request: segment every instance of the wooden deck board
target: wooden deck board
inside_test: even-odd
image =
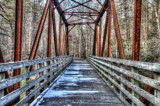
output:
[[[102,80],[94,70],[86,61],[78,60],[74,60],[73,62],[59,78],[53,85],[44,95],[41,100],[38,101],[36,105],[39,106],[39,105],[44,106],[124,106],[124,105],[112,91],[109,87],[107,87],[103,80]]]

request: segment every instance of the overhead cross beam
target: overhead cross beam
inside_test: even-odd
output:
[[[76,23],[68,23],[69,26],[76,25],[86,25],[91,24],[95,24],[95,22],[80,22]]]
[[[95,11],[99,13],[99,11],[97,11],[97,10],[85,5],[82,3],[78,2],[74,0],[70,0],[80,5],[89,9],[93,11]]]
[[[89,0],[85,2],[72,7],[68,8],[62,11],[67,11],[71,9],[73,9],[77,7],[81,6],[87,3],[92,1],[93,0]]]

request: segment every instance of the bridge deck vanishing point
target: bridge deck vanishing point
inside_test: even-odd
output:
[[[72,64],[68,67],[66,69],[62,75],[57,78],[56,82],[38,99],[37,99],[30,105],[43,106],[124,106],[123,102],[121,101],[120,100],[105,83],[95,71],[87,61],[79,60],[74,60]]]

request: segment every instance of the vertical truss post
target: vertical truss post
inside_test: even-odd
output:
[[[4,63],[4,60],[1,48],[0,49],[0,63]]]
[[[103,56],[101,55],[102,53],[101,54],[102,49],[102,38],[101,34],[102,28],[102,19],[101,17],[100,21],[99,34],[99,43],[98,56]]]
[[[48,22],[48,36],[47,49],[47,57],[51,57],[51,43],[52,29],[52,4],[50,3],[49,9]]]
[[[111,57],[111,22],[112,24],[111,20],[112,22],[111,18],[112,20],[111,15],[111,13],[110,6],[107,12],[108,20],[108,39],[107,52],[107,57]]]
[[[4,63],[4,60],[3,55],[0,47],[0,63]],[[0,73],[0,80],[1,80],[5,79],[6,75],[5,77],[4,73]],[[0,97],[3,97],[4,95],[5,90],[4,92],[4,90],[0,90]]]
[[[56,25],[55,14],[55,10],[53,10],[52,15],[53,29],[54,41],[55,51],[55,55],[58,56],[57,42],[57,36],[56,29]]]
[[[142,0],[134,0],[134,17],[133,30],[133,34],[132,49],[132,59],[136,61],[139,61],[140,51],[140,35],[141,31],[140,33],[141,29],[141,12]],[[136,98],[141,100],[143,103],[145,100],[145,99],[135,92],[133,92],[133,94]],[[137,86],[139,86],[139,82],[135,80],[133,80],[133,83]],[[150,92],[151,88],[151,87],[148,86],[146,87],[148,92]],[[138,71],[139,70],[133,69],[133,71],[137,73]]]
[[[49,6],[51,1],[50,0],[46,0],[45,9],[44,7],[43,13],[41,18],[40,23],[38,27],[38,28],[35,39],[33,44],[29,58],[29,60],[31,60],[35,59],[37,51],[41,36],[44,25],[46,18]]]
[[[100,39],[99,34],[99,27],[97,23],[96,26],[96,55],[99,56],[100,56],[100,52],[99,52],[100,50],[99,43],[100,45],[99,41],[99,37]]]
[[[106,39],[107,34],[108,22],[108,12],[107,10],[106,17],[105,24],[103,36],[102,47],[101,57],[102,56],[103,56],[104,51],[105,47]]]
[[[114,0],[110,0],[111,7],[113,18],[113,20],[115,31],[117,42],[118,43],[117,46],[118,44],[119,57],[120,58],[122,59],[125,58],[125,55],[123,46],[122,41],[121,34],[119,26],[117,14],[116,10],[115,1]]]
[[[66,27],[66,52],[68,56],[69,54],[69,30],[67,25]]]
[[[97,31],[96,33],[97,29],[96,31],[97,25],[98,24],[95,24],[94,33],[93,44],[92,55],[96,55],[96,42],[97,44],[96,39],[97,39],[96,36]]]
[[[141,23],[141,10],[142,0],[134,0],[134,20],[133,31],[133,35],[132,50],[132,56],[133,60],[139,61],[140,51],[140,37]]]
[[[22,49],[21,51],[22,47],[22,30],[23,16],[23,0],[16,0],[16,16],[15,20],[16,18],[15,26],[16,24],[15,29],[15,41],[14,56],[14,61],[21,61],[21,55]],[[14,69],[14,73],[13,75],[15,76],[20,75],[20,71],[21,71],[20,69],[16,69],[15,71]],[[14,89],[15,89],[19,88],[20,84],[21,83],[18,83],[14,85]]]
[[[61,48],[62,44],[61,40],[62,36],[62,31],[61,33],[62,29],[62,20],[60,15],[60,17],[59,20],[60,18],[59,25],[59,37],[58,50],[58,54],[61,55],[61,50],[62,52]]]

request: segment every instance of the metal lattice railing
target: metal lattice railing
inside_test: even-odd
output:
[[[68,56],[60,56],[58,57],[42,59],[27,61],[17,62],[0,64],[0,75],[1,73],[0,87],[1,95],[0,102],[0,106],[6,105],[18,97],[19,97],[19,101],[20,102],[16,103],[16,106],[21,106],[27,103],[29,103],[30,99],[34,97],[39,95],[42,91],[46,89],[63,70],[65,67],[69,65],[72,61],[72,57]],[[11,78],[6,79],[3,77],[2,76],[6,72],[14,71],[16,69],[21,69],[22,71],[22,67],[24,69],[26,69],[26,72],[19,75],[15,76]],[[4,90],[9,87],[12,86],[17,83],[22,83],[20,82],[25,80],[26,82],[26,84],[20,85],[20,87],[18,89],[14,90],[8,94],[4,95]],[[20,97],[23,93],[26,93],[24,97]],[[27,69],[30,67],[32,67],[30,72]]]
[[[120,94],[122,98],[129,98],[132,102],[132,104],[135,104],[139,106],[145,106],[141,99],[142,97],[144,98],[152,104],[158,106],[160,105],[160,64],[156,63],[141,62],[135,61],[126,60],[110,58],[106,58],[93,56],[91,56],[87,59],[102,77],[109,86],[111,86],[114,91],[116,91],[116,93]],[[147,86],[149,86],[155,91],[151,93],[146,91],[145,88]],[[148,75],[145,74],[148,73]]]

